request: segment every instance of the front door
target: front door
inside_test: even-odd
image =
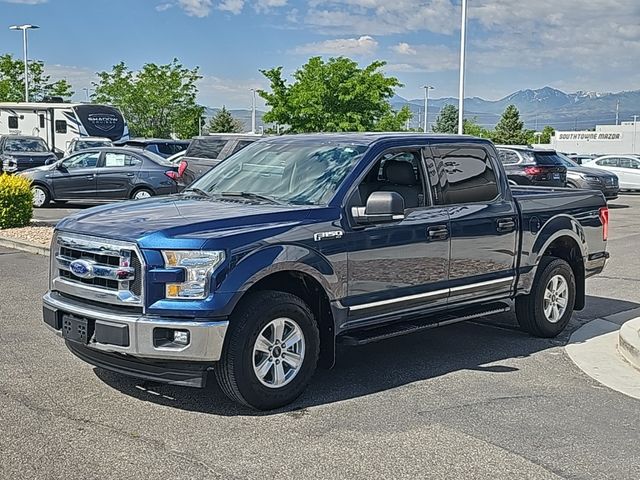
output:
[[[59,167],[53,172],[53,180],[54,198],[59,199],[94,199],[96,191],[96,176],[97,166],[100,154],[99,152],[86,152],[71,156],[62,161]]]
[[[499,181],[505,186],[496,167],[498,161],[493,152],[481,145],[472,144],[440,145],[433,147],[433,165],[430,171],[439,172],[438,179],[431,182],[435,187],[432,195],[436,197],[436,203],[446,208],[449,214],[451,230],[451,253],[449,275],[450,296],[448,302],[452,304],[494,296],[504,297],[510,290],[514,281],[517,253],[517,236],[519,216],[509,192],[501,193],[499,186]]]
[[[445,304],[448,296],[447,283],[449,260],[448,214],[446,207],[434,206],[427,192],[424,172],[422,166],[421,152],[419,148],[389,151],[381,156],[353,194],[357,197],[356,206],[364,206],[370,194],[377,191],[395,191],[405,199],[405,217],[401,221],[376,225],[357,226],[345,233],[348,247],[348,295],[344,302],[349,308],[349,315],[352,321],[382,316],[392,312]]]
[[[97,196],[101,199],[127,199],[133,188],[137,174],[142,164],[142,160],[131,154],[120,152],[105,152],[98,171],[97,178]]]

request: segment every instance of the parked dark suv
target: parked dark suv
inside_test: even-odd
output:
[[[5,136],[0,136],[0,172],[12,173],[21,171],[27,169],[44,165],[57,161],[56,155],[50,151],[46,143],[42,138],[34,136],[10,135]]]
[[[505,169],[510,183],[517,185],[543,186],[550,187],[565,187],[567,178],[567,169],[562,158],[557,153],[555,150],[541,150],[526,146],[497,146],[499,157]]]
[[[134,149],[113,147],[105,148],[87,149],[63,159],[51,165],[30,169],[19,174],[32,180],[33,202],[34,207],[44,207],[51,201],[83,200],[96,201],[111,201],[129,199],[140,199],[158,195],[177,193],[177,166],[152,153]]]
[[[262,135],[250,134],[210,134],[210,135],[194,137],[180,164],[180,174],[179,183],[182,189],[201,177],[209,170],[233,154],[241,150],[252,143],[262,138]]]

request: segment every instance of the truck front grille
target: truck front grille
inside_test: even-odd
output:
[[[51,289],[75,297],[101,303],[143,308],[143,298],[144,260],[135,244],[113,240],[107,240],[96,237],[59,232],[54,237],[51,250]]]

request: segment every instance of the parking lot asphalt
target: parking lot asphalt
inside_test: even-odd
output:
[[[57,222],[66,217],[84,209],[97,205],[94,203],[78,202],[76,203],[66,203],[62,204],[58,203],[54,203],[42,208],[34,208],[33,213],[33,221],[42,224],[53,226],[55,226]]]
[[[226,399],[213,380],[202,390],[168,386],[128,378],[90,367],[71,355],[60,340],[42,325],[40,296],[47,290],[48,258],[0,248],[0,475],[0,479],[139,479],[367,478],[487,478],[498,479],[547,478],[640,479],[640,402],[602,386],[575,367],[562,348],[572,331],[592,319],[640,307],[640,195],[626,195],[611,204],[610,261],[602,276],[588,280],[588,308],[575,314],[568,331],[560,338],[547,340],[530,337],[516,329],[512,315],[459,324],[357,348],[341,349],[335,369],[318,373],[306,393],[290,408],[265,414],[244,409]]]

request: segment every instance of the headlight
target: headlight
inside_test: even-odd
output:
[[[585,175],[584,178],[587,182],[592,183],[601,183],[599,177],[589,175]]]
[[[2,162],[2,169],[6,172],[13,172],[17,171],[17,160],[13,157],[7,155],[3,157]]]
[[[223,262],[225,257],[224,251],[161,251],[165,261],[165,267],[170,268],[180,268],[185,270],[185,282],[181,283],[170,283],[166,285],[166,298],[171,299],[205,299],[209,292],[209,284],[211,275],[215,268]]]

